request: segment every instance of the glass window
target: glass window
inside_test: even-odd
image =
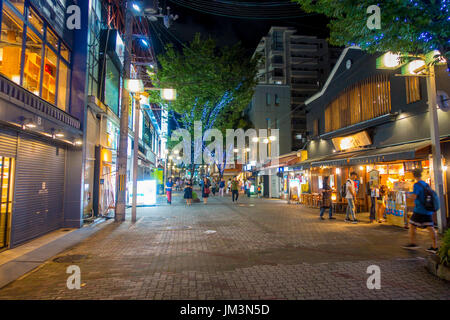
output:
[[[35,10],[30,7],[29,10],[28,20],[31,25],[39,32],[42,34],[43,34],[44,30],[44,25],[42,20],[37,14]]]
[[[20,85],[20,71],[22,50],[23,28],[23,24],[15,14],[5,5],[3,8],[3,13],[1,29],[0,48],[0,73]]]
[[[58,101],[57,106],[61,109],[65,111],[66,111],[69,96],[70,76],[70,71],[68,67],[64,62],[60,61],[59,68],[58,92]]]
[[[58,50],[58,39],[56,35],[48,28],[47,29],[47,33],[46,37],[47,43],[48,43],[53,46],[56,50],[57,52]]]
[[[270,105],[271,104],[270,93],[266,93],[266,105]]]
[[[60,53],[63,58],[69,62],[70,62],[70,52],[66,45],[62,43],[61,44],[61,49]]]
[[[57,103],[56,102],[56,86],[57,56],[55,52],[47,46],[46,47],[45,52],[44,71],[42,83],[42,98],[47,101],[53,104]]]
[[[111,59],[107,56],[106,65],[105,85],[104,92],[105,100],[105,104],[109,106],[114,113],[119,114],[119,84],[120,74]]]
[[[10,4],[11,2],[15,8],[16,6],[16,8],[22,15],[24,12],[24,4],[25,0],[9,0]]]
[[[32,31],[28,29],[26,40],[25,61],[24,70],[23,87],[37,95],[39,95],[40,82],[41,70],[42,48],[42,40]]]

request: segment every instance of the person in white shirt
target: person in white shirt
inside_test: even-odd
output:
[[[345,221],[350,221],[349,217],[350,211],[352,216],[352,220],[353,224],[358,222],[355,216],[355,202],[356,198],[355,183],[354,181],[358,178],[356,172],[351,172],[350,177],[346,182],[346,195],[345,197],[348,203]]]

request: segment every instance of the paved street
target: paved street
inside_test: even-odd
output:
[[[0,290],[0,299],[450,299],[450,284],[433,277],[424,268],[426,253],[423,248],[429,247],[427,234],[421,232],[418,237],[423,250],[412,252],[401,249],[400,245],[407,242],[407,231],[396,227],[367,223],[367,216],[360,218],[364,221],[357,225],[345,223],[343,214],[337,214],[338,220],[318,221],[318,210],[311,209],[274,200],[249,199],[241,195],[239,204],[232,204],[230,197],[210,199],[208,205],[199,202],[187,208],[177,194],[171,206],[140,208],[138,222],[133,225],[129,221],[119,224],[111,223],[91,237],[43,265],[36,270]],[[371,265],[378,265],[381,269],[381,290],[368,290],[366,284],[368,275],[365,270]],[[66,268],[70,265],[78,265],[81,269],[81,290],[68,290]]]

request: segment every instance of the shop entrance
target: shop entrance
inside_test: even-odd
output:
[[[12,211],[13,195],[14,169],[14,158],[4,157],[0,156],[0,192],[1,196],[0,201],[0,249],[8,247],[9,243],[9,227],[10,219]]]

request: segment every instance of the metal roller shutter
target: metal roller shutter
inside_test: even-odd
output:
[[[16,158],[17,140],[17,134],[15,133],[11,133],[5,130],[0,129],[0,156],[7,157]]]
[[[20,135],[16,166],[15,206],[13,211],[11,237],[11,245],[14,246],[23,242],[39,236],[61,227],[63,219],[63,212],[65,165],[65,149],[61,148],[24,136]]]

